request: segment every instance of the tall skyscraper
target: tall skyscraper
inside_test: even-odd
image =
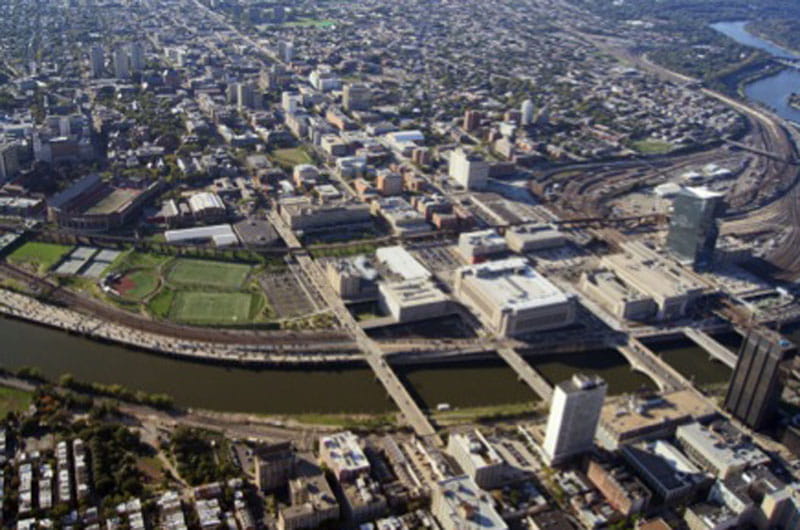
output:
[[[521,125],[525,126],[529,126],[533,124],[534,120],[534,103],[529,99],[523,102],[521,108]]]
[[[145,66],[144,49],[141,43],[137,42],[132,42],[129,47],[130,59],[130,68],[132,72],[136,73],[144,71]]]
[[[260,108],[259,101],[260,97],[253,85],[246,83],[238,83],[236,86],[236,104],[239,109],[255,109]]]
[[[20,168],[18,156],[18,145],[15,143],[9,143],[5,144],[0,144],[0,180],[4,181],[5,180],[16,176]]]
[[[94,78],[102,78],[104,71],[104,63],[105,61],[103,48],[99,46],[92,46],[90,53],[90,64],[91,76]]]
[[[738,419],[753,429],[758,430],[764,428],[774,419],[781,390],[780,372],[781,364],[787,357],[792,348],[790,344],[778,334],[767,330],[762,331],[751,331],[744,341],[739,353],[737,363],[729,385],[724,406]]]
[[[576,374],[570,379],[556,385],[551,404],[544,444],[544,450],[550,465],[558,464],[592,449],[594,437],[608,386],[601,377]]]
[[[129,62],[129,58],[125,47],[120,46],[115,49],[113,55],[114,76],[119,79],[126,79],[130,77]]]
[[[697,188],[686,188],[677,194],[673,202],[673,209],[667,241],[667,246],[670,252],[681,261],[692,265],[695,270],[705,270],[711,266],[716,242],[719,232],[717,218],[722,212],[724,194],[699,187]]]

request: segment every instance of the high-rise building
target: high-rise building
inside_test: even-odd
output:
[[[463,129],[468,132],[470,132],[476,129],[480,125],[480,121],[482,117],[481,113],[479,111],[471,110],[467,110],[465,113],[463,123]]]
[[[103,76],[104,70],[104,63],[105,61],[103,48],[99,46],[93,46],[90,52],[90,64],[91,76],[94,78],[99,78]]]
[[[19,172],[18,145],[14,143],[10,143],[6,144],[0,144],[0,180],[5,180],[15,176]]]
[[[706,269],[711,265],[716,242],[719,232],[717,218],[722,212],[724,195],[701,187],[684,189],[675,196],[667,241],[667,246],[672,254],[681,261],[692,265],[695,270],[702,270]]]
[[[349,83],[344,86],[343,95],[343,104],[345,109],[349,111],[356,110],[366,110],[370,108],[371,104],[371,93],[370,89],[367,85],[358,83]]]
[[[144,49],[141,43],[137,42],[132,42],[129,47],[130,59],[130,68],[132,72],[137,73],[143,71],[145,67]]]
[[[294,46],[293,42],[289,41],[280,41],[278,45],[278,49],[279,55],[281,60],[288,63],[292,62],[294,58]]]
[[[534,120],[534,103],[529,99],[523,102],[521,108],[521,118],[520,123],[524,126],[529,126],[533,124]]]
[[[469,190],[479,190],[485,188],[488,179],[489,171],[489,164],[477,154],[467,152],[461,148],[457,148],[451,153],[449,163],[449,176],[455,180],[460,185]]]
[[[126,79],[130,77],[129,58],[125,47],[120,47],[115,48],[113,55],[113,65],[115,77],[119,79]]]
[[[238,83],[235,88],[235,98],[238,109],[257,109],[260,107],[259,102],[259,95],[254,86],[248,83]]]
[[[767,426],[775,416],[781,391],[780,371],[781,365],[791,350],[791,345],[779,335],[768,330],[749,332],[740,349],[736,366],[729,385],[724,406],[738,419],[753,429],[758,430]]]
[[[544,444],[544,450],[550,465],[562,463],[571,458],[591,450],[595,433],[608,386],[601,377],[576,374],[570,379],[556,385],[551,404],[547,425]]]

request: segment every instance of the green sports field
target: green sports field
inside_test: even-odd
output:
[[[218,289],[237,290],[242,287],[251,269],[250,265],[191,259],[178,259],[171,267],[167,275],[167,280],[172,284],[176,285],[209,287]]]
[[[18,248],[8,256],[9,263],[16,264],[32,264],[37,266],[42,273],[48,270],[61,261],[65,255],[71,251],[73,247],[69,246],[39,242],[27,242]]]
[[[185,323],[205,325],[222,325],[243,324],[252,320],[253,305],[257,305],[254,295],[246,293],[220,293],[183,291],[176,294],[171,306],[170,317],[174,320]]]

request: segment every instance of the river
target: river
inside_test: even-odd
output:
[[[745,86],[745,95],[750,99],[758,102],[773,110],[780,116],[785,119],[800,123],[800,110],[794,108],[789,105],[789,97],[792,92],[800,92],[800,71],[794,68],[787,68],[776,74],[762,78],[750,83]],[[800,54],[791,51],[749,33],[746,29],[747,22],[739,21],[714,23],[710,27],[744,45],[760,49],[778,58],[791,59],[800,59]]]

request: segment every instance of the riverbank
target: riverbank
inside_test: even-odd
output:
[[[346,363],[357,361],[360,355],[356,349],[349,353],[333,354],[314,350],[313,344],[300,347],[290,344],[279,344],[239,345],[187,340],[147,332],[107,321],[68,309],[48,304],[6,289],[0,289],[0,314],[10,318],[19,319],[99,341],[115,343],[130,348],[202,362],[223,363],[234,363],[238,365],[253,366],[296,364]]]

